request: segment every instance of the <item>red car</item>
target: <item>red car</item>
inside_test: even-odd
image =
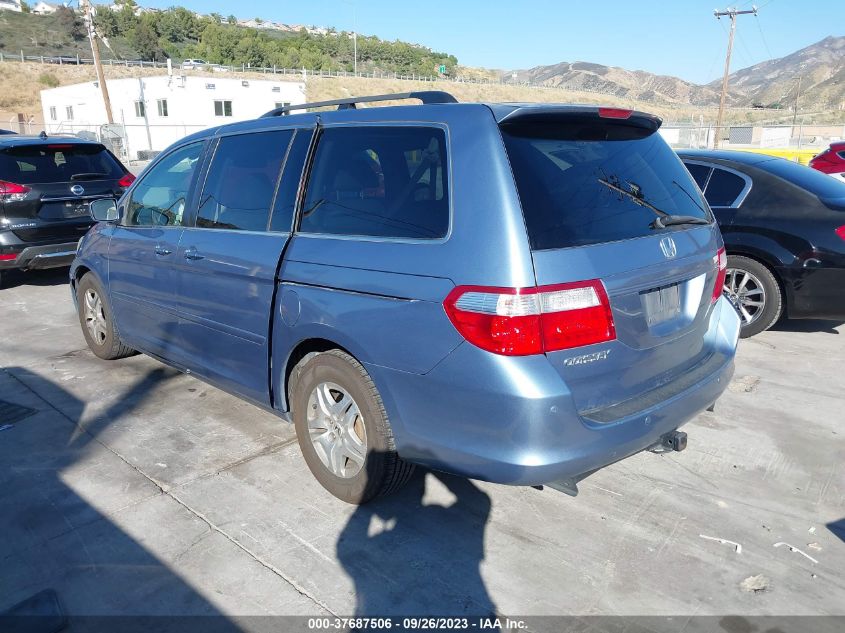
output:
[[[817,170],[845,181],[845,141],[832,143],[828,149],[815,156],[810,162],[809,166]]]

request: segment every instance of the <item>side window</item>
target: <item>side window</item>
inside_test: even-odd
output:
[[[719,168],[714,168],[705,192],[705,198],[711,207],[731,207],[745,188],[746,182],[743,178],[735,174]]]
[[[136,187],[128,204],[124,225],[129,226],[182,226],[187,196],[203,146],[201,141],[176,150],[164,158],[145,175]]]
[[[688,171],[689,171],[700,190],[704,191],[706,184],[712,168],[709,166],[693,163],[685,163],[684,164]]]
[[[449,221],[448,176],[445,132],[440,128],[408,126],[385,127],[364,126],[355,128],[327,128],[321,134],[309,180],[300,226],[302,232],[339,235],[426,239],[440,238],[446,236]]]
[[[196,226],[202,228],[259,231],[267,231],[272,202],[282,162],[293,134],[291,129],[223,137],[219,142],[206,178],[199,204]]]
[[[302,174],[313,132],[309,129],[304,129],[296,132],[284,163],[283,172],[274,205],[270,228],[271,231],[290,232],[292,228],[292,224],[297,195]]]

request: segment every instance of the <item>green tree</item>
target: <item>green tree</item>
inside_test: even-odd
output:
[[[146,21],[140,21],[131,32],[129,38],[132,45],[137,51],[142,60],[149,61],[162,61],[164,58],[164,53],[159,43],[158,37],[152,26]]]
[[[140,21],[135,14],[133,8],[129,6],[123,6],[120,10],[116,11],[115,15],[117,23],[117,35],[129,36],[130,33]]]
[[[56,10],[55,15],[59,24],[68,36],[75,40],[80,40],[85,38],[87,34],[84,23],[77,16],[73,10],[65,6],[61,6]]]
[[[28,14],[31,13],[31,8],[30,6],[25,0],[21,0],[21,9],[22,13]]]
[[[237,24],[237,20],[236,16],[232,15],[229,15],[226,20],[228,24],[232,25],[236,25]]]
[[[108,37],[112,37],[120,35],[117,12],[107,7],[98,7],[95,16],[95,24],[97,31],[101,36]]]
[[[176,7],[162,12],[158,14],[155,27],[158,34],[169,42],[182,42],[186,40],[198,40],[200,32],[200,28],[199,21],[195,15],[186,9],[180,7]],[[154,14],[145,14],[144,17],[147,15],[156,15]]]

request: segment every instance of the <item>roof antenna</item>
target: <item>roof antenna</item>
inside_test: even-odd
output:
[[[43,139],[47,139],[47,135],[46,131],[42,130],[39,135],[39,138]]]

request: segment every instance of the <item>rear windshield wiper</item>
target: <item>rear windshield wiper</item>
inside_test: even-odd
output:
[[[665,228],[669,226],[688,225],[707,225],[711,223],[708,220],[694,216],[676,215],[667,215],[656,218],[650,225],[652,228],[659,229]]]
[[[86,172],[84,173],[73,174],[71,177],[71,181],[80,180],[91,180],[95,179],[108,178],[109,174],[105,173],[93,172]]]
[[[607,180],[599,178],[598,181],[610,189],[629,198],[635,203],[651,210],[658,216],[649,226],[655,229],[661,229],[669,226],[688,225],[707,225],[711,223],[708,220],[692,216],[670,214],[650,203],[645,200],[639,192],[629,191]]]

